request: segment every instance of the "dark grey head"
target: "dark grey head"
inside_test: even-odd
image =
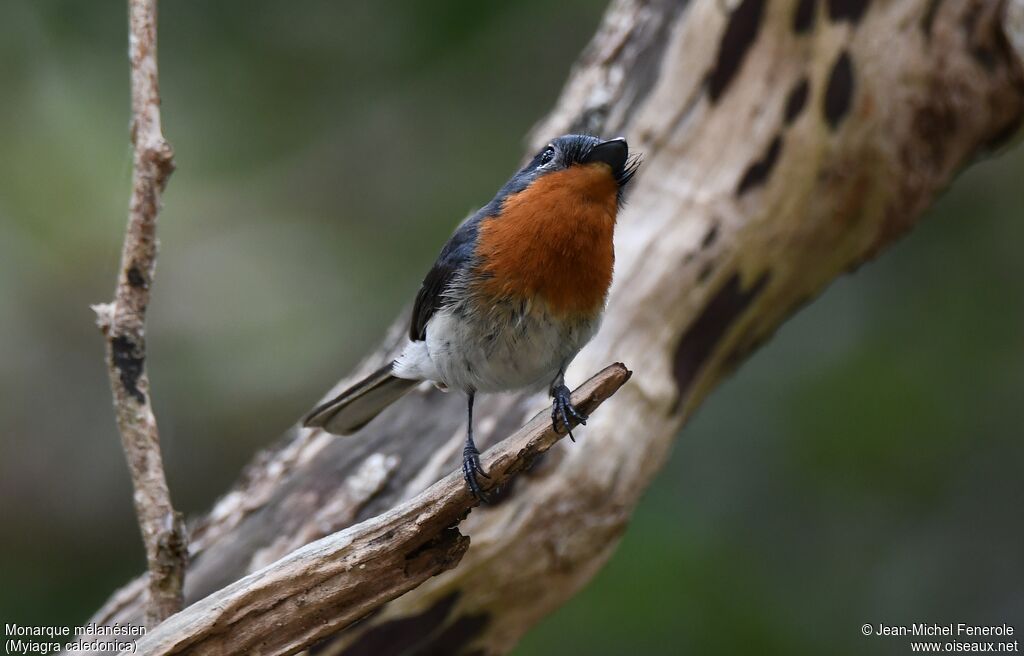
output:
[[[528,174],[534,171],[541,173],[565,169],[574,165],[601,162],[609,165],[617,182],[622,186],[629,182],[636,170],[637,162],[629,163],[629,151],[627,141],[622,137],[605,141],[589,135],[565,135],[554,140],[542,149],[519,174]]]
[[[637,171],[640,163],[639,156],[630,157],[628,145],[623,137],[603,141],[595,136],[570,134],[556,138],[538,152],[525,167],[518,171],[500,191],[492,203],[496,210],[504,198],[524,190],[535,180],[550,173],[567,169],[573,166],[603,163],[608,165],[619,189],[618,197],[621,202],[624,190]]]

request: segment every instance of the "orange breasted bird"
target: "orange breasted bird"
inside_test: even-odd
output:
[[[568,365],[599,327],[614,269],[613,231],[625,188],[640,166],[637,157],[630,158],[627,142],[621,138],[604,141],[592,136],[566,135],[552,141],[502,187],[495,198],[457,227],[426,276],[415,299],[408,343],[398,358],[310,412],[303,425],[322,427],[333,434],[346,435],[356,431],[422,381],[431,381],[443,389],[462,390],[468,398],[468,432],[463,452],[463,474],[472,493],[484,500],[477,476],[485,476],[473,438],[473,406],[475,394],[547,386],[553,399],[552,422],[569,432],[570,418],[584,425],[587,417],[573,407],[563,376]]]

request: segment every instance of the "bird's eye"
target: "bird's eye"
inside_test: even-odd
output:
[[[554,159],[555,151],[552,146],[548,146],[541,154],[540,159],[540,165],[545,165]]]

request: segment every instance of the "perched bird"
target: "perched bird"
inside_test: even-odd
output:
[[[563,374],[568,365],[599,328],[614,267],[613,232],[624,190],[639,166],[638,157],[630,158],[627,142],[620,138],[605,141],[586,135],[566,135],[553,140],[516,173],[487,205],[465,220],[449,239],[416,295],[408,342],[398,358],[307,414],[303,425],[321,427],[336,435],[352,434],[422,381],[432,381],[443,389],[460,389],[468,397],[468,433],[463,452],[463,472],[468,486],[478,498],[485,499],[476,475],[485,476],[473,438],[473,405],[476,392],[497,392],[548,385],[553,400],[552,421],[556,431],[561,423],[570,436],[570,418],[584,425],[587,417],[573,407]]]

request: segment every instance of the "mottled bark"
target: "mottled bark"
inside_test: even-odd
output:
[[[536,130],[527,151],[558,133],[581,130],[625,136],[646,161],[617,227],[615,279],[603,328],[570,369],[570,380],[609,361],[624,360],[638,375],[602,408],[573,444],[556,447],[494,506],[477,508],[461,526],[472,542],[458,567],[424,583],[318,647],[317,654],[504,653],[532,626],[578,591],[609,558],[642,492],[665,461],[672,439],[708,392],[786,319],[839,275],[862,264],[908,230],[960,169],[1011,139],[1024,114],[1024,77],[1020,53],[1022,0],[791,0],[693,1],[617,0],[574,70],[553,112]],[[300,544],[370,518],[406,500],[457,468],[465,426],[461,398],[421,388],[349,439],[297,428],[249,466],[239,484],[197,525],[186,595],[193,602],[285,555]],[[488,445],[549,403],[542,394],[484,398],[478,409],[480,442]],[[140,612],[139,583],[124,588],[93,618],[100,622],[128,621]],[[393,355],[407,320],[404,312],[381,350],[338,385],[343,386]],[[355,489],[347,483],[382,457],[389,470]]]
[[[129,213],[114,303],[94,306],[98,323],[105,336],[108,371],[112,388],[117,422],[133,485],[135,507],[145,547],[148,569],[148,602],[145,614],[145,624],[150,628],[183,607],[183,581],[187,560],[186,533],[181,515],[173,509],[164,473],[156,421],[152,408],[148,376],[146,372],[145,319],[157,254],[156,227],[162,193],[174,168],[172,149],[162,135],[156,51],[157,35],[156,0],[129,0],[129,48],[131,79],[133,170]]]

